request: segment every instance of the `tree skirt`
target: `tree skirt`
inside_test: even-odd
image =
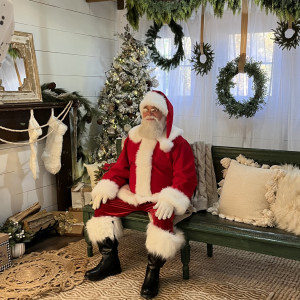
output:
[[[15,264],[11,268],[4,271],[0,276],[0,283],[1,299],[32,299],[39,298],[43,295],[50,292],[56,292],[56,293],[69,290],[82,283],[84,279],[84,275],[88,261],[86,257],[72,251],[72,245],[70,245],[57,251],[45,251],[39,253],[35,252],[25,256],[15,261]]]

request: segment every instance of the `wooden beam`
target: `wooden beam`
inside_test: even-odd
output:
[[[125,7],[125,1],[123,0],[86,0],[87,3],[100,2],[115,1],[117,2],[117,9],[119,10],[123,10]]]
[[[112,1],[110,0],[86,0],[86,2],[90,3],[95,2],[99,2]]]

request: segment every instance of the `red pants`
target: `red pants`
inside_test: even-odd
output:
[[[155,215],[156,210],[153,207],[156,203],[147,202],[136,207],[125,202],[118,198],[112,200],[108,200],[106,204],[101,203],[100,207],[94,211],[94,216],[97,217],[104,216],[123,217],[128,215],[133,212],[140,211],[147,212],[151,214],[154,225],[162,229],[162,230],[166,230],[173,233],[173,228],[174,212],[169,219],[163,220],[159,220]]]

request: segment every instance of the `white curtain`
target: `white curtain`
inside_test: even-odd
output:
[[[184,36],[185,60],[175,69],[168,72],[156,68],[155,73],[160,83],[158,89],[164,91],[174,106],[174,124],[184,129],[184,136],[189,142],[200,141],[216,145],[257,148],[291,150],[300,151],[300,45],[295,49],[283,50],[272,40],[273,34],[272,29],[277,28],[277,17],[269,13],[268,15],[253,3],[249,7],[248,25],[247,56],[257,61],[262,61],[262,66],[267,72],[269,78],[267,92],[266,105],[251,118],[244,117],[237,119],[229,117],[216,102],[217,96],[215,90],[219,70],[240,54],[241,14],[233,15],[232,11],[225,11],[222,18],[214,17],[211,7],[207,6],[205,14],[204,42],[210,44],[215,53],[214,63],[212,69],[207,75],[201,76],[192,71],[192,65],[190,61],[194,44],[200,40],[201,8],[186,22],[179,22],[183,26]],[[172,56],[176,50],[173,44],[174,36],[168,26],[164,25],[158,34],[164,41],[157,40],[157,47],[161,53],[168,53]],[[245,74],[238,76],[239,80],[232,94],[243,99],[253,96],[252,79]],[[146,33],[152,23],[144,18],[140,22],[140,29],[135,34],[136,38],[144,41]],[[121,27],[125,24],[124,13],[120,13]]]

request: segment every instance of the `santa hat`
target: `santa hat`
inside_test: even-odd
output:
[[[154,90],[147,92],[140,104],[140,112],[142,115],[143,109],[146,105],[153,106],[160,110],[162,113],[166,118],[166,138],[169,138],[172,127],[173,121],[173,107],[171,103],[163,92]]]

